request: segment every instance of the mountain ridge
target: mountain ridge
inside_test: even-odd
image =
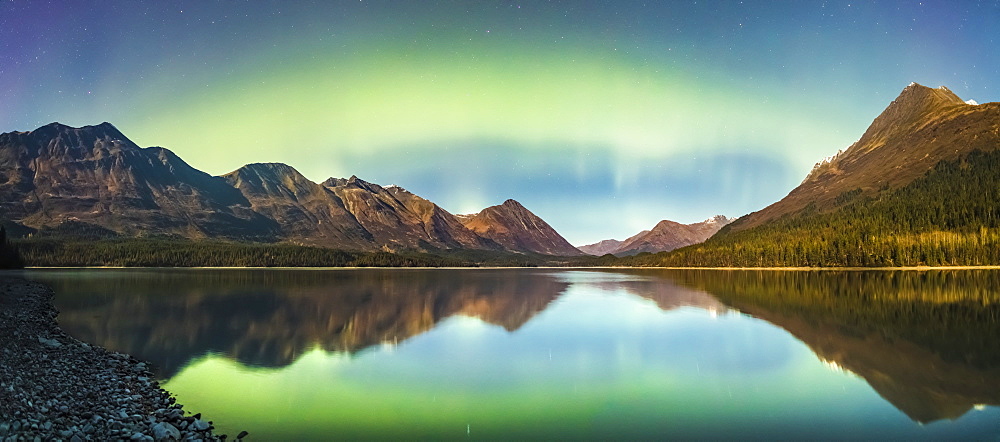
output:
[[[130,235],[153,231],[195,238],[214,236],[233,237],[257,237],[269,235],[275,226],[252,211],[249,202],[223,180],[193,168],[168,149],[158,147],[140,148],[109,123],[75,128],[52,122],[34,131],[0,133],[0,204],[7,218],[22,221],[27,225],[54,225],[69,221],[89,222]]]
[[[280,163],[250,163],[222,176],[213,176],[192,167],[167,148],[137,146],[109,122],[76,128],[53,122],[30,132],[9,132],[0,134],[0,214],[22,228],[59,230],[70,235],[74,230],[98,231],[125,236],[169,236],[194,239],[215,238],[272,242],[277,241],[361,251],[468,249],[490,251],[536,252],[536,249],[519,249],[519,242],[506,247],[465,227],[461,220],[434,203],[397,186],[384,187],[356,178],[330,178],[321,184],[310,181],[291,166]],[[531,225],[552,229],[541,219]]]

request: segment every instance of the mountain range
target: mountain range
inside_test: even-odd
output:
[[[622,242],[609,240],[576,249],[542,220],[512,199],[472,215],[453,215],[432,202],[396,186],[383,187],[357,178],[332,178],[316,184],[285,164],[249,164],[221,177],[196,170],[166,148],[140,148],[109,123],[75,128],[53,123],[32,131],[0,134],[0,219],[11,238],[33,232],[92,237],[158,237],[231,239],[316,246],[365,252],[457,250],[573,256],[614,254],[622,258],[596,260],[591,264],[681,266],[893,266],[1000,264],[1000,214],[996,211],[1000,174],[1000,103],[965,102],[946,87],[930,88],[913,83],[905,88],[853,145],[818,163],[799,185],[778,202],[731,222],[724,216],[689,225],[665,221]]]
[[[690,224],[682,224],[668,220],[663,220],[658,223],[650,230],[643,231],[623,241],[611,239],[588,245],[579,247],[580,250],[589,254],[600,256],[607,254],[618,256],[628,256],[646,252],[656,253],[670,251],[682,247],[700,243],[708,239],[732,220],[722,215],[717,215],[704,221]]]
[[[30,132],[0,133],[0,212],[12,232],[54,231],[132,237],[164,236],[195,239],[216,238],[301,244],[360,251],[437,250],[441,249],[503,251],[557,255],[583,255],[549,225],[512,199],[472,216],[457,217],[441,207],[398,186],[383,187],[357,178],[331,178],[321,183],[312,182],[289,165],[277,163],[251,163],[223,176],[213,176],[193,168],[168,149],[157,147],[140,148],[109,123],[77,128],[53,123]]]

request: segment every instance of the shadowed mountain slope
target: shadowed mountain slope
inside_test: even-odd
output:
[[[53,123],[30,132],[15,132],[0,134],[0,210],[5,218],[34,228],[58,226],[68,221],[84,222],[127,235],[170,234],[194,238],[211,237],[271,237],[277,228],[276,223],[253,211],[249,201],[222,179],[194,169],[170,151],[161,147],[140,148],[109,123],[78,128]]]

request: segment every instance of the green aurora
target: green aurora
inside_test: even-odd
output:
[[[503,3],[358,1],[314,2],[259,2],[249,5],[195,2],[152,3],[106,2],[65,7],[17,1],[0,5],[0,90],[7,106],[0,110],[1,130],[30,130],[53,121],[77,126],[110,121],[140,145],[168,147],[197,168],[220,175],[252,162],[286,162],[314,181],[353,175],[385,185],[398,184],[457,213],[468,213],[513,197],[545,219],[575,244],[629,236],[664,219],[693,223],[719,213],[734,217],[766,206],[792,189],[818,160],[850,145],[906,83],[946,84],[964,98],[991,101],[1000,63],[994,47],[1000,6],[977,3],[725,2],[669,2],[650,4],[591,1]]]

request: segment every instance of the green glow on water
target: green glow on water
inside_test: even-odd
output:
[[[312,349],[284,369],[248,368],[219,355],[209,355],[189,365],[165,385],[181,402],[216,419],[221,430],[235,433],[245,428],[265,439],[286,437],[319,439],[336,435],[349,438],[556,437],[586,437],[637,434],[695,434],[707,430],[736,435],[752,423],[780,426],[787,420],[823,412],[834,418],[861,417],[865,407],[839,408],[844,400],[860,396],[881,402],[863,382],[825,367],[803,344],[783,338],[781,331],[761,321],[733,314],[713,318],[708,312],[687,308],[664,313],[649,301],[622,294],[586,288],[569,291],[558,303],[513,334],[475,318],[451,317],[433,330],[398,345],[389,343],[352,355]],[[728,425],[711,429],[719,421]]]
[[[224,434],[248,430],[256,440],[569,439],[982,439],[1000,436],[1000,352],[991,339],[1000,332],[1000,306],[994,303],[1000,272],[778,272],[510,270],[137,270],[26,271],[24,275],[54,287],[60,325],[77,338],[151,361],[185,410],[203,413]]]

